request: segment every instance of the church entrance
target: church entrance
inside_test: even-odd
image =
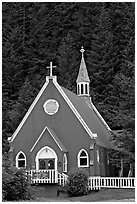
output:
[[[44,169],[49,170],[54,170],[55,168],[55,159],[54,158],[52,159],[39,159],[39,170],[46,170]]]
[[[38,152],[36,156],[36,160],[35,158],[36,164],[36,170],[57,170],[57,160],[58,160],[56,152],[50,147],[46,146],[42,148],[38,151]]]
[[[36,171],[34,171],[34,175],[33,176],[34,178],[38,178],[39,182],[50,183],[57,183],[58,181],[57,177],[58,179],[57,173],[58,175],[57,162],[58,158],[56,153],[52,148],[48,146],[44,146],[37,152],[35,160],[36,162]]]

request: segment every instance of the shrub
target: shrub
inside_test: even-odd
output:
[[[69,196],[78,196],[87,195],[88,191],[88,176],[84,170],[79,168],[80,169],[76,169],[72,171],[68,174],[68,182],[66,188],[67,186],[67,191]]]
[[[26,178],[25,173],[23,170],[20,170],[14,167],[12,167],[8,165],[8,169],[6,165],[4,165],[2,174],[2,178],[3,182],[2,183],[2,194],[3,200],[11,201],[16,200],[27,200],[31,198],[32,198],[33,192],[32,188],[31,187]]]

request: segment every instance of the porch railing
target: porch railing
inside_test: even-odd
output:
[[[67,182],[68,176],[63,173],[62,174],[58,172],[58,181],[59,185],[64,186]]]
[[[27,175],[28,179],[32,184],[39,183],[56,183],[58,182],[57,179],[56,171],[54,170],[29,170],[28,172],[27,170]]]
[[[135,188],[135,178],[129,177],[89,177],[89,189],[92,190],[98,190],[102,188]]]
[[[67,180],[67,175],[66,175],[62,173],[62,174],[55,170],[29,170],[25,172],[27,173],[26,174],[28,179],[32,184],[41,183],[60,183],[58,184],[64,186],[66,184]]]

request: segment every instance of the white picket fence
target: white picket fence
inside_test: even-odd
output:
[[[92,190],[98,190],[102,188],[135,188],[135,178],[129,177],[89,177],[89,189]]]
[[[98,190],[102,188],[135,188],[135,178],[131,177],[89,177],[89,189],[92,190]],[[58,171],[54,170],[28,170],[30,171],[26,171],[26,173],[28,180],[32,183],[30,184],[45,183],[57,183],[62,186],[63,186],[67,183],[68,177],[68,176],[63,173],[59,173]]]

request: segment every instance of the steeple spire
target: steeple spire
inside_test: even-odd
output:
[[[82,53],[82,56],[80,66],[79,73],[77,79],[76,83],[77,81],[77,83],[80,82],[90,82],[90,81],[87,70],[84,58],[84,53],[85,51],[82,45],[80,52]]]
[[[82,45],[80,52],[82,53],[81,64],[80,62],[80,67],[77,79],[76,83],[77,81],[77,94],[80,96],[89,96],[89,85],[90,81],[87,70],[84,58],[84,51],[85,51],[83,47]]]

